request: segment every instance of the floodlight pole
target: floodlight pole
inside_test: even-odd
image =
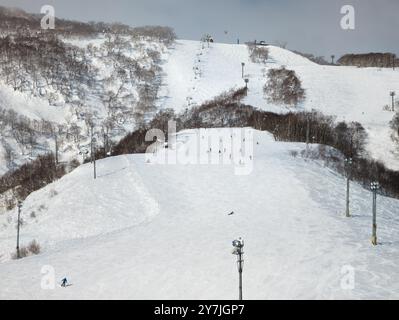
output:
[[[242,69],[242,77],[244,80],[244,71],[245,63],[243,62],[241,63]]]
[[[93,149],[94,153],[92,154],[93,162],[94,178],[95,180],[97,176],[96,173],[96,147],[94,143],[96,142],[93,142]]]
[[[391,91],[390,94],[392,98],[392,111],[395,111],[395,97],[396,93],[395,91]]]
[[[371,188],[373,195],[372,197],[373,201],[373,210],[372,229],[372,238],[371,240],[373,245],[377,246],[377,224],[376,220],[377,210],[377,191],[379,188],[380,187],[378,182],[372,182],[371,184]]]
[[[243,241],[240,237],[239,240],[235,240],[234,239],[233,244],[234,249],[232,254],[237,255],[237,265],[239,276],[239,301],[243,300],[242,287],[242,283],[243,263],[244,263],[243,256],[244,252],[243,251],[244,243]]]
[[[243,300],[242,289],[242,281],[243,263],[243,259],[242,254],[243,256],[242,248],[240,248],[238,252],[238,260],[237,262],[239,274],[239,299],[240,301]]]
[[[96,154],[95,142],[96,142],[93,131],[93,125],[91,125],[91,139],[90,143],[91,147],[91,161],[93,164],[94,175],[94,179],[96,179],[96,157],[95,152]]]
[[[57,165],[59,164],[58,155],[58,151],[59,147],[58,144],[58,140],[57,133],[54,134],[55,144],[55,164]]]
[[[350,217],[350,183],[352,171],[352,166],[353,162],[352,158],[348,158],[344,160],[347,166],[347,181],[346,200],[346,217]]]
[[[20,232],[20,216],[21,212],[22,204],[19,200],[17,205],[18,207],[18,212],[17,229],[17,243],[16,247],[17,253],[17,259],[20,259],[20,248],[19,244]]]
[[[246,95],[248,94],[248,86],[249,80],[250,79],[246,78],[243,80],[245,81],[245,85]]]

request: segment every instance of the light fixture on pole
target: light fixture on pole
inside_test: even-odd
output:
[[[244,262],[243,257],[244,251],[243,253],[244,242],[242,238],[233,241],[232,244],[234,248],[232,253],[237,256],[237,265],[239,276],[239,300],[243,300],[242,293],[242,278],[243,266]]]
[[[20,217],[21,213],[22,203],[21,201],[18,201],[17,208],[18,206],[18,212],[17,229],[17,243],[16,247],[17,253],[17,259],[19,259],[21,258],[20,253],[19,239],[20,235]]]
[[[373,196],[373,207],[372,214],[373,212],[372,225],[372,238],[371,240],[373,245],[377,245],[377,224],[376,220],[377,210],[377,192],[379,188],[380,190],[380,184],[377,182],[371,182],[370,189],[372,190]]]
[[[244,71],[245,63],[243,62],[241,63],[242,69],[242,78],[244,78]]]
[[[244,79],[245,83],[246,95],[248,91],[248,86],[249,80],[250,79],[246,78]]]
[[[353,158],[346,158],[345,160],[346,168],[347,180],[346,199],[346,217],[350,217],[350,183],[352,171]]]

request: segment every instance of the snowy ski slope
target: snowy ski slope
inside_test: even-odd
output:
[[[373,158],[380,160],[390,168],[399,170],[399,147],[392,142],[389,123],[393,116],[392,112],[383,110],[384,105],[391,105],[390,91],[399,92],[399,70],[394,71],[389,69],[326,66],[320,66],[293,52],[269,45],[270,57],[266,64],[251,63],[246,45],[211,43],[210,47],[198,41],[177,40],[173,48],[167,49],[156,43],[149,42],[144,46],[161,51],[163,75],[161,91],[158,96],[157,107],[162,108],[172,108],[179,112],[210,99],[230,89],[245,86],[241,74],[241,62],[245,63],[245,77],[249,79],[249,96],[243,101],[258,108],[275,112],[286,112],[292,110],[318,110],[328,115],[336,116],[338,121],[359,121],[368,132],[369,140],[366,149]],[[82,125],[81,120],[75,119],[75,115],[69,105],[50,106],[46,99],[31,97],[29,93],[20,93],[0,83],[0,106],[7,109],[11,108],[21,114],[36,120],[43,119],[65,124],[72,121]],[[285,66],[296,71],[303,83],[307,97],[305,102],[296,109],[268,103],[264,96],[262,88],[266,82],[267,69]],[[89,92],[89,99],[84,104],[93,109],[103,118],[106,110],[99,97],[95,97]],[[100,37],[86,40],[64,40],[69,44],[84,48],[91,44],[100,49],[104,39]],[[110,65],[99,59],[92,59],[93,67],[99,68],[99,83],[111,73]],[[0,145],[0,175],[7,171],[4,146]],[[13,149],[18,163],[26,161],[26,156],[22,155],[19,147],[8,141]],[[74,151],[65,153],[65,160],[79,156],[77,147],[68,145],[66,148]],[[142,51],[134,49],[127,56],[139,59],[142,55]],[[109,89],[116,90],[118,82],[110,83]],[[48,146],[43,146],[53,151],[53,141],[48,141]],[[134,97],[137,95],[133,86],[128,92]],[[129,123],[128,130],[133,129]]]
[[[118,299],[236,299],[237,283],[236,257],[231,254],[231,241],[240,236],[245,239],[244,299],[320,299],[399,298],[399,219],[397,212],[399,200],[378,197],[378,233],[380,245],[374,248],[370,243],[371,221],[371,192],[354,184],[352,190],[352,218],[344,218],[345,198],[345,179],[315,161],[292,156],[291,151],[301,151],[306,147],[302,144],[275,142],[268,133],[255,131],[253,137],[254,150],[246,149],[242,156],[232,151],[233,164],[157,164],[163,153],[159,151],[149,159],[144,155],[127,155],[98,161],[98,179],[93,181],[91,164],[84,165],[60,180],[29,196],[24,205],[22,216],[24,223],[21,233],[23,245],[35,238],[42,246],[42,254],[17,261],[9,260],[8,254],[15,248],[15,212],[0,216],[0,253],[3,261],[0,265],[0,298],[7,299]],[[229,129],[203,131],[191,130],[178,133],[177,154],[192,162],[219,155],[218,148],[197,157],[198,141],[205,139],[228,141],[238,131]],[[58,286],[53,290],[41,289],[43,266],[53,266],[57,283],[66,275],[73,285],[65,289]],[[253,158],[251,174],[237,176],[234,169],[238,160],[248,163]],[[354,270],[354,288],[348,289],[345,281],[348,270]]]
[[[241,76],[241,62],[245,63],[245,77],[249,78],[249,95],[243,102],[262,109],[279,113],[296,109],[288,109],[284,106],[276,105],[268,103],[264,96],[262,88],[266,82],[267,69],[283,66],[296,71],[302,81],[307,97],[305,102],[297,109],[302,110],[318,110],[327,115],[337,116],[337,121],[359,121],[369,133],[368,151],[373,158],[380,160],[392,169],[399,170],[399,158],[398,147],[394,145],[390,137],[391,133],[389,123],[393,116],[392,112],[382,110],[385,105],[391,105],[390,91],[399,92],[399,70],[394,71],[390,69],[325,66],[318,65],[301,56],[290,51],[269,45],[270,55],[269,61],[265,64],[257,64],[250,61],[248,50],[246,45],[212,43],[209,48],[198,41],[189,41],[179,40],[176,44],[163,68],[166,74],[165,81],[166,86],[160,101],[161,106],[181,111],[190,106],[199,104],[214,97],[227,90],[244,86],[244,82]]]

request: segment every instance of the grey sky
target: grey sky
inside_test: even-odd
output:
[[[45,4],[54,5],[58,17],[84,21],[122,22],[133,26],[155,24],[172,26],[181,39],[199,39],[203,33],[211,33],[217,42],[236,42],[238,37],[241,42],[257,39],[272,43],[277,40],[286,41],[289,48],[328,57],[332,54],[339,55],[349,52],[393,51],[399,55],[399,0],[251,0],[87,0],[0,0],[0,5],[18,7],[30,12],[40,13],[40,7]],[[340,26],[341,15],[340,8],[347,4],[354,5],[356,12],[356,30],[342,30]],[[224,31],[228,31],[227,36]]]

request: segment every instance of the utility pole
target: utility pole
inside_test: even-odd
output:
[[[96,162],[95,147],[96,139],[94,136],[94,131],[93,133],[94,127],[93,123],[92,125],[91,123],[91,134],[90,132],[91,139],[90,143],[91,149],[91,155],[90,153],[91,159],[91,163],[93,163],[94,177],[95,180],[96,178]]]
[[[234,240],[232,244],[234,248],[232,253],[237,256],[237,265],[239,276],[239,301],[243,300],[242,289],[242,280],[243,264],[244,262],[243,257],[244,251],[243,253],[244,242],[241,237],[237,240]]]
[[[95,146],[96,142],[96,138],[94,136],[92,139],[92,154],[91,154],[93,165],[94,174],[94,178],[95,180],[97,176],[96,173],[96,144]]]
[[[109,137],[107,133],[104,133],[104,157],[107,157],[109,148]]]
[[[307,117],[306,137],[306,154],[308,157],[309,151],[310,135],[310,123],[309,114]]]
[[[91,124],[90,131],[90,160],[92,164],[93,162],[93,124]]]
[[[244,71],[245,63],[243,62],[241,63],[242,69],[242,77],[244,80]]]
[[[21,258],[20,253],[19,239],[20,235],[20,219],[22,204],[19,200],[17,205],[18,209],[18,213],[17,228],[17,243],[16,247],[17,253],[17,259],[19,259]]]
[[[54,134],[55,142],[55,162],[57,166],[59,164],[58,157],[58,138],[57,133]]]
[[[395,91],[391,91],[390,94],[390,95],[392,98],[392,110],[394,113],[395,109],[395,97],[396,93]]]
[[[379,183],[377,182],[372,182],[370,186],[370,187],[372,191],[373,206],[372,211],[373,215],[372,222],[372,238],[371,240],[372,244],[376,246],[377,244],[377,224],[376,220],[377,210],[377,191],[380,187]]]
[[[353,158],[346,158],[345,161],[346,165],[347,179],[346,201],[346,217],[350,217],[350,183],[352,171]]]

